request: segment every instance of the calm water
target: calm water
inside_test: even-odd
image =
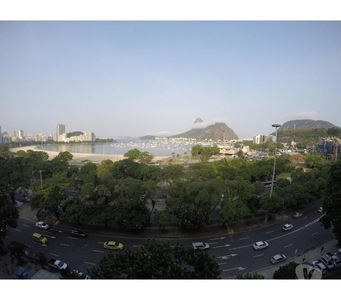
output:
[[[132,149],[137,149],[142,152],[146,151],[156,156],[164,156],[171,157],[173,152],[176,155],[190,155],[192,146],[199,142],[189,142],[159,141],[154,140],[150,141],[146,140],[147,141],[127,142],[112,143],[91,145],[85,144],[76,144],[54,145],[46,145],[38,146],[36,150],[41,150],[62,152],[67,151],[73,153],[83,153],[106,154],[117,154],[122,155],[126,153]]]

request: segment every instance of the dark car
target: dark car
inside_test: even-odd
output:
[[[72,230],[71,233],[71,235],[76,236],[83,237],[84,239],[87,235],[87,233],[83,231],[79,230]]]

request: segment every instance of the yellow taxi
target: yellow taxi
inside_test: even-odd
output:
[[[114,250],[123,250],[124,247],[122,243],[120,243],[113,241],[108,241],[104,243],[104,247],[105,249]]]
[[[42,244],[46,244],[48,240],[47,239],[47,238],[42,235],[38,233],[34,233],[32,236],[32,237],[34,241]]]

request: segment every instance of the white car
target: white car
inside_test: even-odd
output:
[[[286,224],[281,228],[285,231],[289,231],[293,229],[293,225],[291,224]]]
[[[47,230],[48,228],[49,230],[49,225],[44,222],[40,221],[36,223],[35,226],[39,228]]]
[[[259,250],[267,248],[270,245],[265,241],[259,241],[253,244],[253,247],[255,250]]]
[[[326,273],[327,269],[327,268],[322,262],[318,261],[314,261],[313,260],[312,265],[318,269],[319,269],[322,274]]]
[[[270,260],[272,264],[275,264],[280,263],[286,260],[287,259],[285,255],[283,254],[276,254],[278,255],[274,255]]]
[[[208,243],[198,242],[193,242],[192,245],[194,249],[209,250],[210,246]]]

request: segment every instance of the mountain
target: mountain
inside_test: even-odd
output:
[[[287,122],[283,124],[278,128],[278,132],[283,131],[299,131],[315,129],[320,129],[324,128],[326,129],[336,127],[338,127],[327,121],[320,120],[302,119],[300,120],[292,120]]]
[[[230,128],[224,123],[216,123],[203,128],[198,128],[192,129],[184,133],[171,136],[170,138],[195,138],[198,140],[203,140],[207,139],[216,140],[236,140],[239,138],[238,137],[231,128]],[[195,124],[196,124],[204,122],[200,119],[195,120]],[[200,121],[198,122],[197,120],[201,120],[201,122]]]

